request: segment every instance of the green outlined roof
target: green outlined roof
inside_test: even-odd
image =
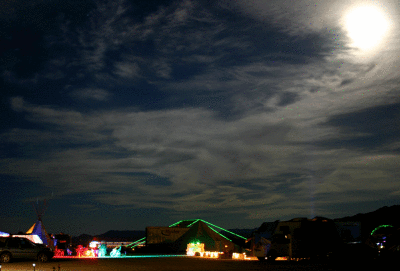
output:
[[[223,228],[206,221],[201,219],[189,219],[187,220],[181,220],[168,226],[169,227],[189,228],[195,224],[196,222],[200,221],[206,224],[209,228],[222,237],[227,240],[232,242],[232,240],[227,237],[223,234],[221,232],[230,234],[240,239],[246,240],[247,238],[244,237],[240,235],[227,230]],[[143,238],[138,240],[128,245],[127,247],[133,248],[146,242],[146,237]]]

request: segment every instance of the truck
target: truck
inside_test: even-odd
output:
[[[263,232],[259,232],[255,234],[254,254],[260,261],[267,260],[273,261],[278,259],[283,260],[319,259],[326,259],[340,250],[341,244],[341,239],[333,221],[329,219],[321,217],[317,217],[312,219],[302,218],[295,218],[291,220],[278,222],[274,231],[269,237],[262,237],[267,235]]]

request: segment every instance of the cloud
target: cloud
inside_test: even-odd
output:
[[[325,125],[338,127],[341,135],[339,140],[334,140],[330,139],[329,142],[321,143],[323,144],[336,145],[345,146],[348,148],[367,148],[370,150],[391,144],[398,141],[398,136],[400,132],[399,113],[399,104],[394,104],[390,105],[383,105],[370,108],[348,114],[341,114],[331,118]],[[357,122],[357,126],[353,124]]]
[[[337,202],[336,197],[341,193],[351,193],[356,190],[375,190],[377,194],[400,189],[391,179],[389,172],[396,172],[399,155],[387,155],[385,149],[375,149],[377,159],[367,159],[367,165],[358,162],[366,159],[371,149],[360,150],[342,146],[326,148],[315,143],[322,137],[333,139],[342,133],[335,129],[335,124],[317,116],[310,120],[311,112],[306,118],[279,123],[265,113],[250,116],[232,121],[219,120],[212,111],[201,109],[183,109],[143,112],[122,110],[85,113],[33,105],[17,97],[12,100],[13,107],[26,114],[27,119],[48,127],[48,131],[14,129],[1,137],[2,143],[37,144],[35,137],[55,136],[60,147],[42,149],[42,155],[37,158],[25,159],[13,158],[0,161],[3,174],[18,176],[31,176],[40,179],[43,185],[60,191],[60,195],[83,193],[92,193],[91,198],[99,203],[138,208],[164,208],[173,211],[185,211],[226,210],[231,213],[240,210],[256,210],[257,215],[248,215],[253,219],[266,217],[290,206],[304,203],[303,212],[308,208],[306,203],[314,196],[316,206],[323,206],[327,201]],[[379,116],[378,109],[369,113],[375,118]],[[369,200],[360,195],[355,201]],[[289,215],[300,208],[283,212]],[[268,206],[270,212],[259,211]]]
[[[264,219],[284,215],[307,214],[312,206],[319,211],[349,199],[355,202],[370,202],[373,188],[377,197],[394,197],[400,189],[396,183],[399,148],[398,132],[398,76],[399,58],[394,56],[395,49],[364,58],[355,57],[346,47],[337,47],[335,24],[329,14],[335,7],[321,2],[314,6],[303,6],[309,1],[275,2],[275,8],[267,1],[241,1],[230,10],[241,7],[242,15],[232,14],[215,6],[204,6],[198,1],[185,1],[161,7],[140,21],[128,16],[132,7],[126,2],[120,1],[111,7],[107,3],[97,4],[84,26],[66,27],[63,36],[73,52],[64,59],[52,58],[51,67],[63,67],[73,76],[57,77],[55,73],[53,80],[70,78],[69,84],[77,87],[67,93],[79,101],[96,101],[97,106],[81,108],[22,95],[11,97],[10,104],[13,114],[25,119],[21,126],[2,131],[0,138],[2,148],[17,154],[0,159],[0,173],[39,182],[44,187],[54,189],[61,198],[85,193],[93,203],[129,208],[161,208],[173,214],[184,212],[223,212],[236,215],[241,212],[251,219]],[[147,95],[144,101],[138,91]]]
[[[138,78],[140,75],[140,69],[138,64],[134,62],[133,63],[129,62],[121,62],[115,64],[115,69],[114,73],[119,76],[125,78]]]
[[[11,99],[11,105],[12,109],[18,112],[20,112],[24,110],[24,99],[21,97],[15,97]]]
[[[82,100],[88,100],[103,101],[107,101],[111,95],[111,93],[104,89],[92,88],[87,88],[83,89],[80,89],[72,91],[71,91],[70,95],[75,98]]]
[[[284,2],[275,0],[269,1],[256,0],[256,1],[241,0],[235,2],[238,4],[230,7],[234,9],[238,6],[245,12],[261,20],[271,21],[284,28],[290,33],[294,35],[299,34],[303,34],[310,31],[318,31],[327,27],[337,27],[343,25],[344,16],[348,10],[358,5],[369,4],[373,5],[384,10],[386,14],[389,18],[394,19],[396,13],[392,12],[398,8],[398,2],[389,0],[383,1],[378,4],[373,1],[358,1],[360,0],[347,1],[341,0],[333,2],[304,0],[298,1],[293,0]]]

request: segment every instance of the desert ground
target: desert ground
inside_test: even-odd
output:
[[[165,258],[112,258],[102,259],[98,258],[92,259],[54,259],[47,263],[43,263],[28,261],[17,261],[1,265],[0,271],[58,271],[126,271],[150,271],[154,270],[161,271],[187,271],[191,270],[196,271],[205,270],[203,271],[224,270],[258,270],[279,271],[292,270],[290,271],[321,270],[366,270],[372,267],[382,267],[381,263],[372,262],[367,264],[359,263],[355,266],[347,264],[324,263],[312,262],[276,262],[272,263],[255,261],[217,259],[208,259],[192,257],[167,257]],[[32,267],[35,262],[35,269]]]

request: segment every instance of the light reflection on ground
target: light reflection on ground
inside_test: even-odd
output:
[[[134,256],[120,256],[116,257],[110,256],[97,256],[99,257],[93,256],[55,256],[52,258],[57,259],[88,259],[107,258],[149,258],[168,257],[187,257],[187,255],[138,255]]]

